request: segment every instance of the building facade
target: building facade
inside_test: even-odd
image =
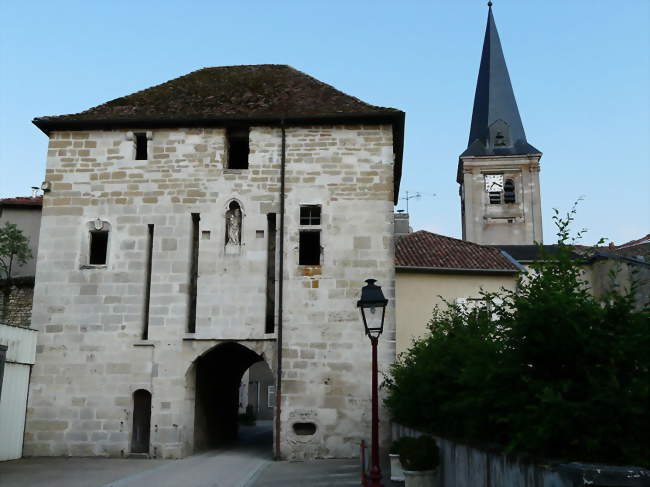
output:
[[[519,277],[524,268],[506,253],[495,248],[476,244],[421,230],[401,236],[396,242],[395,257],[396,281],[396,319],[398,324],[396,338],[396,350],[398,354],[407,350],[415,339],[425,336],[435,307],[445,310],[449,304],[468,308],[485,306],[481,292],[497,292],[503,289],[515,290]]]
[[[541,152],[527,142],[490,5],[474,103],[468,147],[459,157],[457,179],[461,201],[462,234],[463,240],[488,245],[508,244],[513,245],[525,245],[543,241],[542,228],[540,184],[539,177]]]
[[[355,305],[365,278],[377,278],[391,301],[394,295],[392,209],[400,172],[404,112],[368,105],[285,65],[210,67],[75,115],[35,119],[35,124],[49,136],[45,197],[35,291],[33,324],[39,331],[36,365],[32,374],[25,446],[25,455],[122,455],[133,453],[176,459],[236,436],[239,388],[243,372],[256,362],[265,361],[276,376],[275,453],[280,459],[357,456],[359,441],[370,432],[370,382],[370,367],[369,346]],[[394,310],[389,308],[380,353],[383,368],[394,359]]]

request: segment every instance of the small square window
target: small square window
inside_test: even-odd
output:
[[[148,160],[147,141],[147,137],[146,133],[134,133],[135,143],[136,155],[135,160]]]
[[[89,265],[106,265],[108,237],[109,232],[105,231],[90,231],[90,244]]]
[[[321,207],[317,205],[306,205],[300,207],[300,225],[321,225]]]
[[[321,251],[320,240],[320,231],[300,231],[299,236],[299,265],[320,265],[320,255]]]

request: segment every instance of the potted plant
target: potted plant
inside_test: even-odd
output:
[[[390,480],[395,481],[403,482],[405,480],[399,454],[399,449],[403,438],[393,441],[389,449],[390,467]]]
[[[405,477],[405,487],[434,487],[436,469],[439,463],[439,450],[434,439],[427,436],[421,436],[417,438],[402,438],[398,446],[398,450]]]

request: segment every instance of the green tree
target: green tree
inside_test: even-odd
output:
[[[11,280],[12,272],[15,266],[24,264],[33,256],[29,246],[29,240],[17,226],[17,225],[7,222],[4,227],[0,228],[0,279]]]
[[[489,313],[466,310],[448,303],[447,309],[435,309],[427,335],[418,341],[393,364],[386,382],[388,393],[386,403],[394,419],[420,429],[470,441],[496,442],[510,449],[553,458],[650,466],[650,417],[647,413],[650,396],[650,308],[636,309],[634,299],[635,287],[628,291],[619,289],[601,298],[593,297],[582,277],[582,265],[589,252],[577,253],[568,229],[575,216],[575,207],[565,217],[555,214],[554,220],[559,232],[556,252],[551,256],[542,256],[529,273],[522,275],[516,290],[482,295],[483,301],[489,304]]]

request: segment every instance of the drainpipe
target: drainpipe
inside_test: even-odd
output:
[[[278,321],[276,345],[277,367],[276,392],[275,423],[275,457],[278,461],[281,457],[280,449],[281,425],[280,417],[281,415],[281,398],[282,376],[282,348],[283,344],[282,339],[283,317],[283,283],[284,261],[284,237],[285,195],[285,177],[286,155],[286,137],[284,119],[281,119],[281,163],[280,186],[280,220],[279,267],[278,314]]]

